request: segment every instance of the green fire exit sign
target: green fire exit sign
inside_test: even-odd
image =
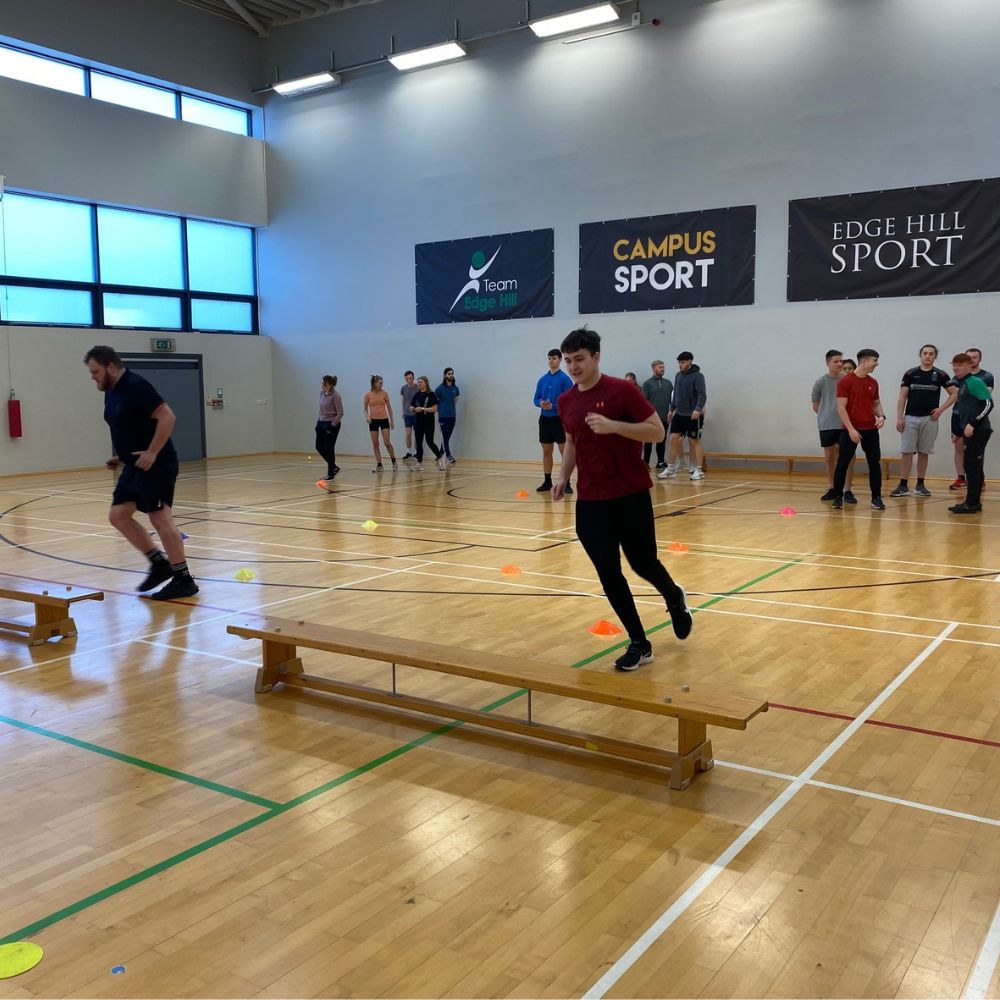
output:
[[[151,350],[154,352],[175,352],[175,342],[173,338],[151,338]]]

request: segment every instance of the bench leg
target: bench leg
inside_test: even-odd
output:
[[[30,645],[39,645],[54,637],[75,637],[78,633],[74,620],[66,615],[67,607],[49,605],[35,604],[35,624],[28,633]]]
[[[676,790],[685,790],[698,772],[710,770],[714,765],[714,761],[711,743],[706,737],[706,724],[682,719],[678,721],[678,751],[676,760],[671,770],[669,786]]]
[[[301,674],[304,670],[300,659],[296,655],[296,645],[264,639],[262,643],[262,657],[263,663],[256,676],[255,693],[265,693],[271,691],[274,684],[279,682],[281,673]]]

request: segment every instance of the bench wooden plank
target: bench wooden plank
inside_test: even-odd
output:
[[[68,614],[69,605],[84,600],[104,600],[104,593],[99,591],[74,590],[73,586],[67,586],[62,591],[55,586],[33,585],[29,582],[13,587],[0,585],[0,599],[32,604],[34,608],[34,622],[26,618],[6,619],[0,620],[0,628],[26,632],[31,645],[39,645],[54,637],[72,637],[78,634],[76,623]]]
[[[448,646],[287,619],[263,617],[253,624],[227,626],[229,634],[262,641],[263,666],[258,670],[255,691],[269,692],[276,683],[316,690],[451,719],[670,768],[670,787],[683,791],[698,772],[710,769],[715,763],[705,727],[710,724],[745,730],[748,720],[769,708],[766,702],[714,694],[699,696],[679,692],[674,686],[646,679],[564,668],[489,653],[455,649]],[[678,719],[678,751],[672,751],[539,723],[531,719],[531,691],[554,694]],[[527,690],[528,719],[524,720],[397,692],[395,668],[399,665],[430,670]],[[299,646],[392,664],[392,691],[306,674],[297,652]]]
[[[825,458],[824,454],[794,455],[755,453],[742,452],[738,453],[712,452],[703,455],[703,467],[707,470],[709,460],[741,461],[775,462],[785,462],[787,474],[791,474],[794,470],[795,463],[825,463]],[[891,465],[900,463],[899,457],[881,457],[880,462],[884,478],[888,479],[890,475]],[[864,456],[860,453],[857,457],[859,461],[864,461]]]

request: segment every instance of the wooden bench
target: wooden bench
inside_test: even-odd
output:
[[[750,719],[769,708],[766,701],[708,693],[684,693],[676,686],[642,677],[575,669],[429,643],[265,616],[255,624],[229,625],[226,632],[247,639],[261,639],[263,664],[257,673],[255,692],[268,692],[278,683],[325,692],[455,720],[670,768],[670,788],[685,790],[697,772],[709,770],[714,764],[711,743],[705,734],[708,724],[743,731]],[[532,718],[531,692],[535,691],[678,719],[677,751],[657,748],[535,722]],[[400,693],[396,685],[396,665],[425,669],[527,690],[527,719],[521,719]],[[391,664],[391,691],[305,674],[297,647],[327,651]]]
[[[9,587],[0,582],[0,599],[34,604],[34,617],[32,621],[28,615],[12,619],[0,619],[0,627],[27,633],[30,645],[39,645],[53,637],[72,637],[78,634],[75,620],[69,616],[69,605],[84,600],[104,600],[104,593],[99,591],[75,590],[70,586],[49,585],[45,590],[40,586],[26,586],[19,581],[17,587]]]
[[[703,468],[708,469],[709,460],[732,461],[785,462],[787,474],[793,474],[795,463],[825,463],[825,457],[822,453],[811,455],[784,455],[778,454],[713,452],[704,454]],[[892,463],[900,464],[899,457],[882,457],[881,463],[883,479],[887,481],[890,477],[890,468]],[[863,461],[863,455],[859,454],[858,459]]]

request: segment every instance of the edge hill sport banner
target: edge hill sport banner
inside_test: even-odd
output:
[[[987,179],[790,201],[787,300],[801,301],[1000,291],[1000,179]]]
[[[552,316],[554,311],[554,230],[538,230],[415,245],[416,286],[416,312],[418,325]]]
[[[754,300],[756,206],[741,206],[584,224],[580,225],[579,313],[598,313],[753,304]]]

